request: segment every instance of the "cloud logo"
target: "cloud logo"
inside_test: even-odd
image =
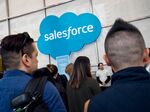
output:
[[[75,52],[80,50],[84,45],[94,42],[99,36],[101,32],[101,24],[98,18],[92,14],[88,13],[84,13],[77,16],[76,14],[69,12],[70,13],[65,13],[61,16],[58,18],[57,16],[51,15],[44,18],[40,25],[40,36],[37,43],[39,49],[41,53],[48,54],[50,54],[55,60],[57,56],[70,55],[71,52]]]

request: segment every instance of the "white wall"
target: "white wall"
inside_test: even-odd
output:
[[[129,22],[130,22],[136,26],[140,29],[144,37],[146,44],[147,47],[150,47],[150,30],[149,32],[150,24],[150,0],[44,0],[28,0],[30,1],[24,0],[8,0],[8,4],[5,0],[0,0],[0,40],[5,36],[9,34],[12,34],[27,31],[36,42],[40,34],[39,33],[39,27],[40,23],[45,16],[47,15],[51,15],[51,14],[59,16],[63,14],[65,12],[73,12],[77,14],[85,13],[86,12],[93,13],[101,20],[103,29],[102,28],[102,33],[95,43],[93,43],[86,46],[78,52],[71,53],[70,57],[70,61],[73,62],[77,57],[81,55],[85,55],[89,57],[91,62],[93,72],[97,69],[96,66],[100,60],[101,61],[104,62],[103,58],[104,50],[104,43],[105,37],[111,25],[112,25],[116,18],[120,18],[120,17]],[[53,63],[56,64],[56,61],[52,58],[46,55],[39,53],[39,67],[42,67],[49,63]]]

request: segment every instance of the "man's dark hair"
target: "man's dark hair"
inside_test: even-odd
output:
[[[51,74],[49,69],[47,68],[49,67],[44,67],[39,69],[38,69],[34,71],[33,70],[32,76],[35,78],[46,76],[47,76],[48,81],[50,81],[54,84],[55,84],[54,77],[53,79],[53,74]]]
[[[30,38],[29,34],[26,32],[22,33],[18,33],[20,34],[6,36],[6,37],[2,39],[1,46],[1,52],[3,64],[6,69],[10,69],[19,67],[20,63],[20,58],[25,54],[26,54],[31,57],[32,55],[33,50],[34,52],[34,48],[32,44],[35,41],[31,38]]]
[[[99,64],[98,62],[98,66],[99,68],[100,64],[104,65],[103,64],[101,61]]]
[[[117,19],[112,27],[108,33],[105,40],[105,50],[108,57],[112,66],[117,69],[118,69],[131,66],[138,66],[141,62],[143,56],[145,45],[145,43],[142,35],[140,31],[134,26],[126,22],[121,19]]]

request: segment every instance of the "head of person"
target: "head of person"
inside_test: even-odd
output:
[[[73,88],[79,88],[80,85],[83,81],[87,79],[87,77],[92,77],[91,73],[90,69],[91,71],[90,66],[90,61],[88,57],[84,56],[79,56],[75,61],[74,63],[73,70],[69,83],[69,85]]]
[[[73,63],[71,63],[67,65],[65,69],[65,73],[67,73],[70,77],[73,71]]]
[[[33,39],[31,38],[27,32],[23,32],[25,33],[21,33],[13,35],[9,35],[2,39],[1,44],[1,51],[2,61],[4,66],[6,70],[10,70],[17,69],[24,71],[31,74],[33,71],[37,69],[38,63],[37,57],[38,53],[36,46]]]
[[[50,72],[47,67],[42,67],[44,68],[35,69],[37,70],[33,71],[32,75],[34,76],[32,77],[36,77],[34,78],[39,77],[46,76],[50,76]]]
[[[42,77],[46,76],[48,80],[49,81],[50,81],[54,84],[55,84],[54,80],[48,68],[47,67],[43,67],[43,68],[38,69],[34,71],[33,70],[32,76],[33,74],[33,77],[37,78],[38,77]]]
[[[149,50],[145,49],[145,43],[142,35],[140,31],[134,26],[126,22],[121,19],[117,19],[110,30],[109,31],[106,37],[105,42],[105,50],[106,54],[104,57],[105,60],[107,64],[112,66],[112,67],[115,72],[120,70],[123,69],[130,67],[144,66],[144,60],[147,59],[148,55],[148,51]]]
[[[56,79],[58,74],[58,69],[56,65],[52,64],[48,64],[47,67],[50,72],[50,73],[53,77],[54,78]]]
[[[104,66],[103,63],[98,63],[98,69],[103,70],[104,70]]]

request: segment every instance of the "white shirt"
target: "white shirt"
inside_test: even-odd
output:
[[[109,81],[106,85],[105,82],[107,80],[107,76],[111,76],[112,75],[112,71],[107,69],[102,70],[98,69],[98,71],[96,73],[96,77],[99,77],[99,80],[104,83],[102,84],[104,85],[100,84],[100,86],[110,86],[111,85],[111,81]]]

